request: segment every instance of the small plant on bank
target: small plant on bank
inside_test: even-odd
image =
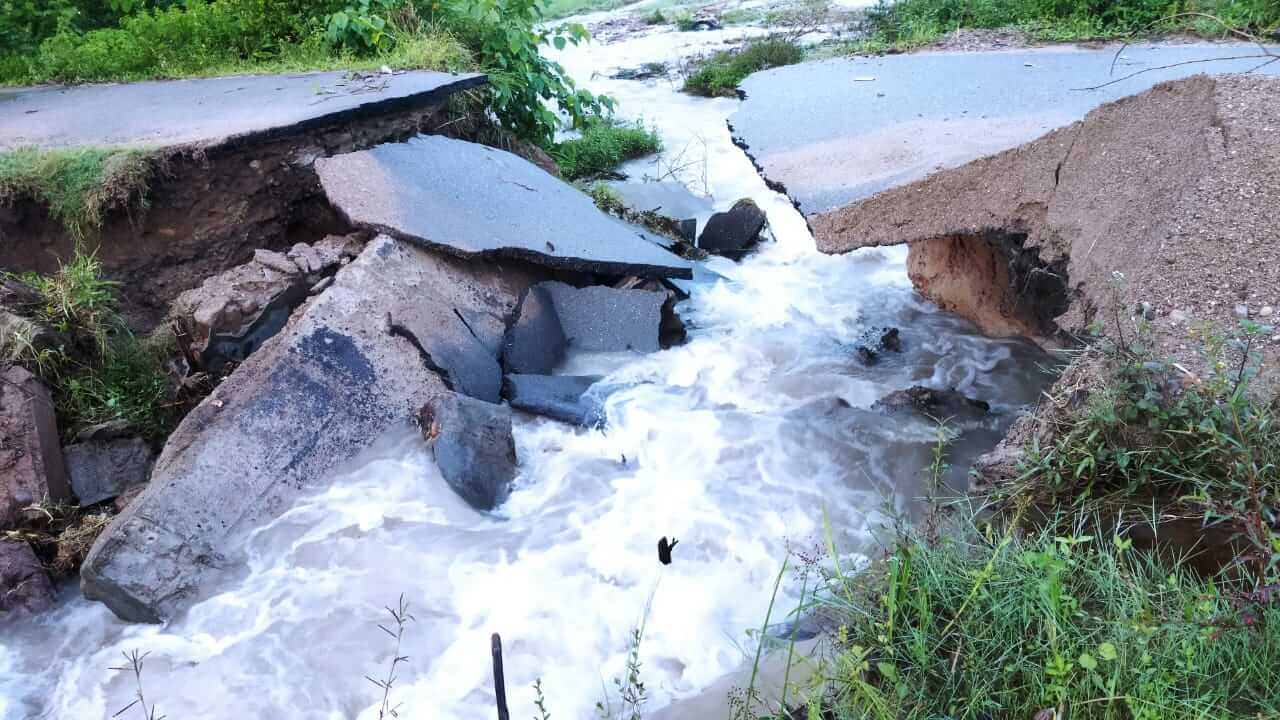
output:
[[[803,51],[793,42],[776,38],[770,38],[752,42],[742,49],[719,52],[705,61],[686,78],[683,89],[687,93],[703,96],[735,96],[739,83],[752,73],[771,68],[794,64],[803,60]]]
[[[142,678],[145,658],[151,653],[140,653],[137,649],[124,654],[127,664],[110,668],[111,670],[119,672],[131,672],[135,679],[135,699],[130,703],[113,714],[111,718],[119,718],[133,708],[137,708],[137,716],[145,720],[163,720],[164,716],[159,715],[154,703],[148,704],[144,691]]]
[[[653,12],[643,17],[643,22],[648,25],[660,25],[668,23],[666,16],[662,13],[661,9],[655,9]]]
[[[393,653],[385,678],[375,679],[366,674],[365,679],[383,691],[378,716],[379,720],[385,720],[399,716],[400,704],[392,705],[390,695],[397,678],[396,674],[399,665],[408,662],[409,658],[400,654],[403,637],[407,625],[415,619],[409,612],[409,606],[402,593],[395,608],[387,607],[386,610],[392,619],[391,627],[378,623],[378,629],[390,636],[394,641]]]
[[[661,151],[662,143],[655,131],[637,122],[632,124],[610,119],[588,121],[579,138],[567,140],[556,145],[551,154],[556,160],[564,177],[570,180],[603,175],[615,169],[624,162]]]

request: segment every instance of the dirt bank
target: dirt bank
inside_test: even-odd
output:
[[[1280,213],[1280,105],[1280,79],[1256,76],[1196,77],[1164,84],[1094,110],[1085,119],[1019,147],[811,218],[818,245],[825,252],[838,253],[873,245],[911,244],[910,271],[918,290],[942,306],[968,317],[990,334],[1024,334],[1053,346],[1081,337],[1092,327],[1112,334],[1140,317],[1150,325],[1158,354],[1171,356],[1196,372],[1198,359],[1191,331],[1210,325],[1223,333],[1245,316],[1269,324],[1280,301]],[[1280,354],[1280,335],[1267,337],[1262,348],[1264,376]]]

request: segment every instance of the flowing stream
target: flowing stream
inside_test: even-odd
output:
[[[38,621],[0,628],[0,718],[105,718],[129,703],[136,688],[132,673],[109,671],[132,649],[148,653],[142,678],[148,698],[167,718],[378,718],[382,692],[365,677],[384,678],[395,643],[377,627],[402,595],[415,619],[406,627],[392,700],[402,718],[474,719],[494,713],[488,636],[502,632],[512,716],[535,717],[533,682],[541,677],[549,712],[556,718],[591,718],[623,674],[634,627],[646,620],[640,654],[650,713],[669,705],[669,716],[703,717],[679,704],[702,697],[723,708],[723,679],[749,663],[780,565],[789,552],[822,543],[824,511],[846,568],[874,551],[877,531],[896,513],[909,514],[923,492],[934,425],[921,417],[876,415],[867,409],[878,397],[915,384],[954,388],[992,403],[992,417],[964,428],[973,448],[988,446],[1045,384],[1039,351],[1023,341],[989,339],[918,298],[907,281],[903,249],[870,250],[834,257],[817,254],[803,219],[784,197],[768,189],[730,137],[725,123],[737,100],[690,98],[669,82],[611,81],[593,74],[646,61],[668,60],[733,38],[744,30],[707,33],[656,32],[615,43],[567,50],[559,58],[586,86],[615,96],[621,114],[655,125],[669,150],[661,163],[643,160],[626,168],[636,177],[669,174],[670,166],[698,160],[673,175],[723,209],[747,196],[767,211],[776,240],[739,264],[715,258],[707,266],[721,278],[696,284],[679,311],[691,329],[686,345],[648,356],[574,356],[563,371],[605,373],[627,388],[608,396],[606,432],[577,430],[547,420],[522,417],[515,428],[521,474],[510,500],[492,516],[474,512],[449,491],[410,428],[391,435],[286,514],[244,539],[244,572],[167,626],[126,625],[70,587],[58,608]],[[852,350],[862,331],[873,325],[900,327],[904,351],[869,369],[858,363]],[[659,566],[654,545],[661,535],[680,538],[673,565]],[[799,582],[787,575],[779,592],[777,617],[798,602]]]

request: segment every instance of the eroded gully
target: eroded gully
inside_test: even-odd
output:
[[[685,97],[672,82],[605,80],[611,69],[676,58],[732,38],[737,31],[680,34],[659,31],[610,44],[568,50],[558,58],[587,87],[616,97],[620,114],[655,126],[668,148],[659,161],[642,160],[623,168],[634,177],[675,177],[722,209],[747,196],[766,210],[775,240],[739,264],[715,258],[706,266],[720,278],[697,283],[678,310],[691,330],[687,344],[649,356],[573,356],[563,373],[602,373],[628,388],[608,397],[605,431],[575,430],[548,420],[523,417],[515,428],[522,473],[511,499],[492,516],[473,511],[449,491],[410,428],[385,439],[318,493],[244,539],[244,570],[184,615],[164,626],[127,625],[70,589],[57,611],[0,639],[0,717],[102,718],[129,704],[136,689],[133,674],[111,671],[128,651],[148,652],[143,679],[149,700],[172,718],[377,718],[382,694],[365,676],[384,677],[394,646],[377,626],[402,594],[416,619],[406,628],[392,701],[402,718],[476,719],[494,712],[488,636],[500,631],[505,639],[506,675],[513,716],[534,716],[533,682],[539,677],[553,718],[592,718],[601,699],[618,706],[613,678],[622,677],[634,629],[648,613],[639,655],[648,696],[645,713],[697,718],[725,705],[725,689],[750,661],[780,565],[789,552],[822,545],[824,512],[847,568],[875,552],[877,533],[896,515],[910,515],[922,494],[935,425],[923,416],[877,414],[868,408],[888,392],[916,385],[955,389],[992,404],[992,415],[964,426],[964,440],[951,449],[957,483],[963,483],[963,459],[991,444],[1045,383],[1039,352],[1023,341],[986,338],[917,297],[905,274],[905,249],[869,250],[836,257],[817,254],[801,214],[762,181],[726,129],[737,100]],[[867,327],[899,327],[904,350],[869,368],[857,362],[853,348]],[[796,606],[801,582],[789,573],[782,582],[775,617]],[[663,534],[680,538],[673,565],[658,565],[654,544]]]

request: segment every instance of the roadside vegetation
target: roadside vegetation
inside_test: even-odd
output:
[[[114,207],[126,206],[144,199],[149,182],[156,167],[156,161],[148,150],[141,149],[85,147],[51,150],[27,147],[0,153],[0,197],[28,196],[47,204],[51,215],[61,221],[74,236],[82,237],[87,230],[100,225],[104,212]]]
[[[864,23],[865,38],[853,44],[851,50],[872,52],[893,48],[903,49],[933,43],[947,33],[960,29],[1015,28],[1028,34],[1032,39],[1050,41],[1117,38],[1162,33],[1188,33],[1221,38],[1226,27],[1262,32],[1280,28],[1280,4],[1270,0],[1119,0],[1111,2],[1032,0],[881,0],[876,6],[867,10]]]
[[[795,42],[780,38],[767,38],[754,41],[742,48],[718,53],[703,61],[686,77],[683,88],[685,92],[702,96],[735,96],[739,83],[752,73],[771,68],[798,63],[803,59],[803,52]]]
[[[117,283],[103,278],[101,265],[92,254],[79,253],[48,277],[33,273],[0,276],[5,286],[5,308],[29,319],[29,328],[12,332],[0,339],[3,361],[22,364],[45,381],[53,393],[61,433],[68,438],[90,425],[122,420],[149,439],[160,440],[168,434],[182,414],[176,390],[163,366],[167,348],[134,336],[117,313]]]
[[[638,123],[630,123],[609,119],[601,119],[588,122],[578,137],[561,142],[552,150],[552,155],[559,165],[563,177],[572,180],[599,176],[609,173],[624,162],[661,151],[662,144],[655,130]]]
[[[1117,317],[1116,327],[1073,358],[1044,417],[1049,441],[1029,440],[1018,476],[989,495],[938,508],[918,528],[899,527],[885,555],[860,574],[835,573],[813,604],[839,624],[831,653],[817,662],[803,696],[810,717],[906,718],[1165,719],[1279,717],[1280,701],[1274,679],[1280,671],[1280,434],[1275,426],[1278,401],[1253,384],[1261,360],[1256,346],[1272,329],[1246,321],[1226,336],[1203,327],[1199,332],[1203,371],[1158,359],[1148,350],[1141,321],[1125,329]]]
[[[575,15],[613,10],[638,2],[640,0],[548,0],[544,14],[545,18],[550,20],[564,18]]]

